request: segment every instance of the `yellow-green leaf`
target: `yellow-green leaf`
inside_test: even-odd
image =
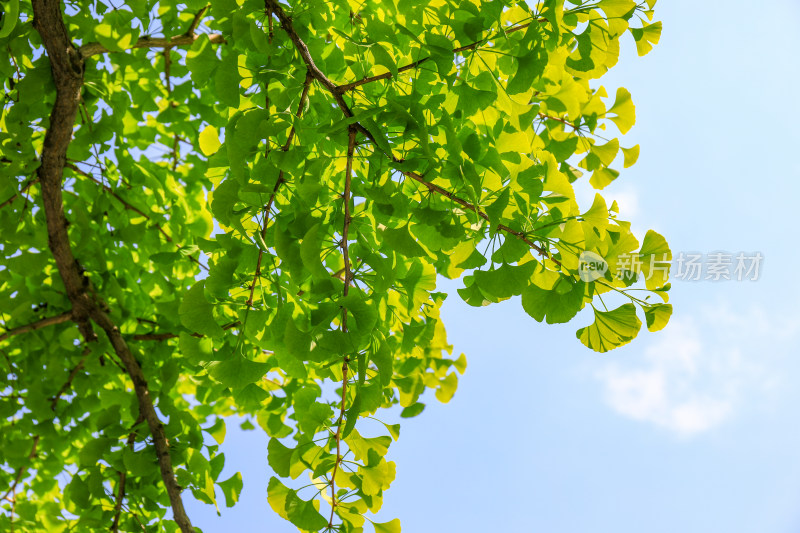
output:
[[[217,151],[221,145],[216,127],[209,125],[207,125],[199,135],[199,146],[204,155],[209,156],[217,152]]]

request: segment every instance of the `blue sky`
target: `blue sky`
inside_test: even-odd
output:
[[[798,2],[694,2],[679,0],[658,3],[655,14],[665,24],[660,44],[647,56],[639,59],[628,41],[619,65],[602,80],[611,95],[620,85],[630,89],[637,107],[637,124],[622,144],[643,146],[639,162],[603,193],[619,200],[623,218],[631,219],[640,236],[650,227],[666,236],[674,252],[760,252],[764,257],[758,281],[674,281],[671,296],[675,311],[671,325],[658,334],[643,333],[632,344],[603,355],[585,349],[573,332],[591,321],[584,313],[564,326],[541,326],[525,314],[517,299],[481,309],[469,308],[456,294],[457,281],[441,286],[451,294],[442,311],[452,345],[468,356],[469,366],[451,403],[443,406],[431,397],[423,415],[403,422],[400,440],[389,450],[398,474],[379,518],[401,518],[404,532],[464,531],[664,533],[791,533],[800,531],[800,363],[796,346],[800,337],[800,311],[796,307],[798,266],[796,204],[800,200],[799,63]],[[240,504],[217,517],[212,507],[190,502],[190,517],[207,533],[241,530],[280,533],[296,530],[275,516],[266,501],[266,438],[257,431],[240,432],[229,423],[226,472],[242,471],[245,483]],[[592,203],[590,190],[577,191],[586,208]]]

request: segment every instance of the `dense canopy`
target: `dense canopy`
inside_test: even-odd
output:
[[[577,337],[587,347],[602,353],[633,340],[644,321],[652,332],[664,327],[672,311],[667,299],[670,252],[664,237],[650,230],[640,242],[599,193],[590,206],[578,206],[572,184],[579,178],[602,190],[638,158],[639,146],[623,148],[615,133],[625,134],[634,124],[634,104],[625,88],[610,94],[595,81],[617,62],[620,38],[633,38],[640,56],[649,51],[661,35],[651,0],[492,1],[412,0],[212,0],[55,1],[4,0],[0,36],[3,105],[0,117],[0,366],[0,463],[1,529],[19,531],[194,531],[183,504],[186,491],[209,505],[234,506],[248,474],[220,479],[225,459],[221,449],[231,415],[247,415],[243,428],[267,432],[271,478],[266,504],[302,531],[400,532],[399,519],[370,524],[396,474],[387,452],[400,427],[380,421],[384,409],[399,405],[403,419],[421,414],[431,393],[446,403],[453,395],[467,359],[453,353],[438,313],[446,295],[436,290],[437,275],[464,280],[458,296],[477,307],[521,295],[522,309],[535,320],[563,324],[591,306]]]

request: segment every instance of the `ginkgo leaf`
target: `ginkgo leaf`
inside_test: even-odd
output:
[[[224,385],[233,388],[241,388],[262,378],[269,368],[268,364],[251,361],[240,355],[234,354],[231,358],[218,363],[212,366],[210,373],[212,377]]]
[[[288,488],[284,485],[275,477],[271,477],[268,486],[268,501],[273,510],[285,519],[289,521],[297,527],[307,531],[318,531],[325,527],[327,521],[319,512],[316,506],[310,501],[302,500],[294,490]]]
[[[672,258],[672,254],[668,244],[663,236],[652,230],[648,230],[643,241],[639,254],[642,272],[645,278],[645,282],[646,288],[653,290],[665,285],[669,277],[669,272]]]
[[[628,168],[634,165],[638,159],[640,151],[640,146],[638,144],[630,148],[621,148],[624,155],[624,168]]]
[[[19,0],[9,0],[4,7],[4,15],[2,19],[2,23],[0,26],[0,39],[8,37],[11,33],[18,22],[19,10]]]
[[[532,283],[525,288],[522,293],[522,306],[529,315],[539,322],[546,320],[547,324],[564,323],[570,321],[584,305],[585,283],[581,281],[574,283],[570,280],[563,279],[550,289],[543,289]]]
[[[221,145],[216,128],[208,124],[199,135],[199,146],[202,152],[207,156],[214,155]]]
[[[396,518],[388,522],[382,523],[372,522],[376,533],[401,533],[401,527],[400,520]]]
[[[189,70],[193,81],[199,86],[203,86],[207,84],[216,68],[218,62],[215,49],[207,34],[201,34],[195,41],[190,50],[186,55],[186,65]]]
[[[645,314],[648,330],[653,332],[661,330],[667,325],[672,313],[672,304],[655,304],[653,305],[645,306],[643,307]]]
[[[646,24],[641,28],[630,28],[631,33],[634,37],[638,55],[641,56],[645,55],[651,51],[654,45],[655,45],[659,42],[662,29],[662,22],[656,22],[651,24]]]
[[[213,315],[213,306],[205,297],[204,281],[200,281],[187,291],[180,306],[179,312],[181,323],[190,330],[201,334],[213,337],[221,336],[224,332],[215,319]]]
[[[243,486],[243,480],[240,472],[237,472],[227,480],[218,483],[224,495],[226,503],[226,507],[233,507],[239,500],[239,496]]]
[[[623,88],[617,90],[615,101],[611,108],[608,109],[608,118],[613,121],[622,134],[628,133],[635,121],[635,107],[632,101],[630,92]]]
[[[270,466],[279,476],[286,477],[290,476],[290,471],[291,461],[295,450],[285,446],[278,440],[272,437],[268,444],[268,461]]]
[[[598,352],[603,353],[628,343],[637,335],[642,324],[636,315],[636,310],[633,304],[628,303],[612,311],[602,311],[594,310],[595,321],[592,325],[577,330],[577,336],[584,345]]]

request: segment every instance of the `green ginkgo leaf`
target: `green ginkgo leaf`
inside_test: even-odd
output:
[[[371,467],[361,467],[357,470],[362,482],[361,489],[365,495],[369,496],[379,494],[384,490],[388,489],[395,478],[395,463],[391,461],[382,461],[376,465]]]
[[[382,523],[372,522],[376,533],[401,533],[401,527],[400,520],[396,518],[388,522]]]
[[[207,156],[214,155],[221,145],[216,128],[208,124],[199,135],[199,146],[203,154]]]
[[[235,388],[240,388],[260,380],[269,369],[269,364],[251,361],[240,355],[234,354],[230,359],[212,365],[210,374],[213,378],[228,387]]]
[[[204,286],[206,281],[200,281],[193,286],[184,296],[179,309],[180,322],[188,329],[195,332],[212,337],[218,337],[224,334],[223,330],[216,321],[213,315],[214,306],[206,299]]]
[[[595,322],[589,326],[578,330],[576,335],[583,344],[592,350],[603,353],[628,343],[637,335],[641,327],[641,322],[636,315],[636,309],[633,304],[629,303],[611,311],[602,311],[594,310]]]
[[[648,230],[643,241],[639,254],[639,258],[643,275],[645,279],[646,288],[653,290],[657,289],[665,285],[668,280],[672,257],[672,253],[666,240],[663,236],[652,230]]]
[[[199,38],[195,41],[190,50],[186,55],[185,63],[191,75],[193,82],[198,86],[203,86],[207,84],[216,68],[218,63],[216,52],[214,47],[206,34],[201,34]]]
[[[543,289],[533,283],[529,284],[522,292],[522,306],[529,315],[539,322],[545,320],[548,324],[565,323],[574,318],[584,305],[585,285],[583,281],[574,282],[570,279],[564,277],[552,289]]]
[[[302,500],[294,490],[288,488],[275,477],[271,477],[268,486],[268,502],[273,510],[282,517],[301,529],[307,531],[319,531],[327,525],[327,521],[319,512],[313,501]]]
[[[267,447],[268,453],[268,463],[275,473],[282,477],[288,477],[290,474],[290,469],[295,449],[284,446],[279,440],[272,438],[269,442]]]
[[[656,22],[651,24],[646,24],[641,28],[630,28],[630,32],[634,37],[638,55],[641,56],[645,55],[651,51],[654,45],[655,45],[659,42],[662,29],[662,22]]]
[[[377,43],[373,43],[370,47],[370,51],[373,55],[376,64],[386,67],[393,77],[397,79],[398,73],[398,68],[396,62],[385,48],[381,45]]]
[[[622,134],[628,133],[635,121],[635,107],[632,101],[630,92],[624,88],[618,88],[614,104],[607,110],[607,117],[615,124]]]
[[[645,306],[643,307],[645,314],[647,326],[649,331],[653,332],[661,330],[667,325],[672,313],[672,304],[655,304],[653,305]]]
[[[218,483],[224,495],[226,503],[226,507],[232,507],[239,501],[239,497],[243,486],[243,480],[240,472],[237,472],[227,480]]]
[[[8,37],[11,33],[18,22],[19,12],[19,0],[8,0],[5,5],[2,19],[2,23],[0,26],[0,39]]]

